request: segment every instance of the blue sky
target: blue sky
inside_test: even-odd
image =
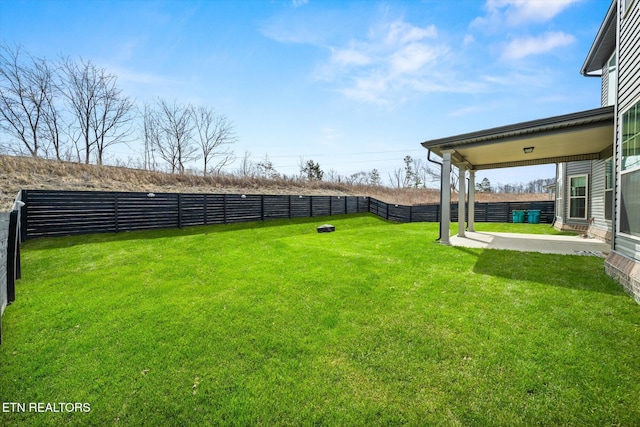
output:
[[[600,79],[583,77],[578,73],[608,8],[609,0],[519,0],[333,1],[329,0],[217,1],[142,1],[0,0],[0,35],[4,43],[21,44],[31,55],[55,59],[61,55],[88,60],[117,74],[119,85],[141,105],[157,98],[210,106],[233,121],[239,138],[234,150],[238,156],[249,150],[256,162],[268,155],[280,173],[296,174],[300,158],[316,160],[325,172],[331,169],[343,175],[377,168],[385,179],[394,169],[402,167],[405,154],[426,159],[426,151],[418,144],[422,141],[524,121],[600,107]],[[554,176],[555,166],[548,166],[479,172],[476,179],[487,177],[494,183],[513,183]],[[132,143],[133,153],[123,146],[112,147],[111,155],[123,157],[139,155],[139,147]]]

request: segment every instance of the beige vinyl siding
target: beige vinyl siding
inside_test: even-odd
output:
[[[591,170],[592,170],[590,192],[590,216],[593,220],[592,227],[595,227],[604,231],[610,230],[610,224],[611,222],[605,219],[605,186],[606,182],[605,175],[605,166],[606,160],[593,160]]]
[[[619,88],[618,97],[619,111],[625,110],[635,103],[640,94],[640,37],[637,36],[640,34],[640,2],[636,1],[632,5],[630,10],[621,18],[620,47],[618,65],[618,82]]]

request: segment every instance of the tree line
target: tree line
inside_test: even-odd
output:
[[[220,174],[224,167],[236,161],[233,146],[237,139],[233,123],[224,115],[207,106],[177,103],[160,98],[139,107],[118,85],[117,76],[89,61],[61,57],[54,61],[32,56],[20,47],[1,44],[0,49],[0,130],[10,138],[0,138],[0,152],[102,165],[113,146],[142,140],[142,157],[137,166],[147,170],[168,169],[171,173],[184,174],[188,165],[200,160],[203,174]],[[432,169],[424,160],[406,155],[402,165],[388,174],[388,184],[394,188],[426,188],[440,181],[440,171]],[[300,158],[298,179],[360,185],[385,186],[378,168],[343,176],[334,170],[323,171],[318,162]],[[260,161],[251,161],[251,152],[245,152],[234,174],[243,177],[258,177],[270,179],[288,178],[278,172],[267,155]],[[486,178],[475,187],[478,192],[502,192],[507,193],[542,192],[554,180],[536,180],[526,184],[509,184],[492,186]],[[453,173],[450,185],[453,192],[458,186],[458,175]]]
[[[172,173],[184,173],[186,162],[202,160],[204,174],[217,172],[234,160],[232,146],[236,139],[233,123],[224,115],[219,114],[209,107],[180,104],[157,98],[154,103],[140,107],[117,85],[117,76],[91,62],[63,57],[53,61],[32,56],[19,46],[14,47],[4,44],[0,48],[0,129],[9,137],[0,140],[0,150],[14,154],[90,163],[103,164],[107,152],[114,146],[127,143],[142,136],[144,144],[143,165],[144,169],[156,169],[158,159],[166,162]]]

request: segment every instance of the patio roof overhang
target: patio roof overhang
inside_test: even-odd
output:
[[[596,109],[531,121],[422,142],[423,147],[442,157],[443,152],[450,152],[452,163],[465,165],[466,169],[477,170],[535,165],[584,160],[601,159],[611,156],[614,133],[614,114],[613,105]]]

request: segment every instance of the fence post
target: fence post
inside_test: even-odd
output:
[[[203,199],[204,206],[203,207],[204,220],[203,221],[204,225],[208,225],[208,201],[207,194],[204,194]]]
[[[178,204],[177,206],[178,212],[178,228],[182,228],[182,194],[179,193],[177,196],[177,200]]]
[[[115,232],[118,233],[119,231],[119,198],[118,193],[114,193],[114,218]]]
[[[227,222],[227,194],[223,194],[223,223],[226,224]]]
[[[24,203],[21,208],[20,220],[21,222],[20,230],[20,234],[21,242],[24,242],[27,238],[27,223],[28,217],[27,212],[28,206],[27,208],[28,202],[28,190],[21,190],[21,195],[20,197],[22,202]]]
[[[261,203],[261,221],[264,221],[265,216],[264,213],[264,195],[261,195],[261,199],[260,197]]]
[[[292,195],[289,195],[288,198],[288,209],[289,219],[293,218],[292,217]]]
[[[309,195],[310,203],[309,202],[310,215],[308,216],[313,217],[313,195],[311,195],[310,197]]]

